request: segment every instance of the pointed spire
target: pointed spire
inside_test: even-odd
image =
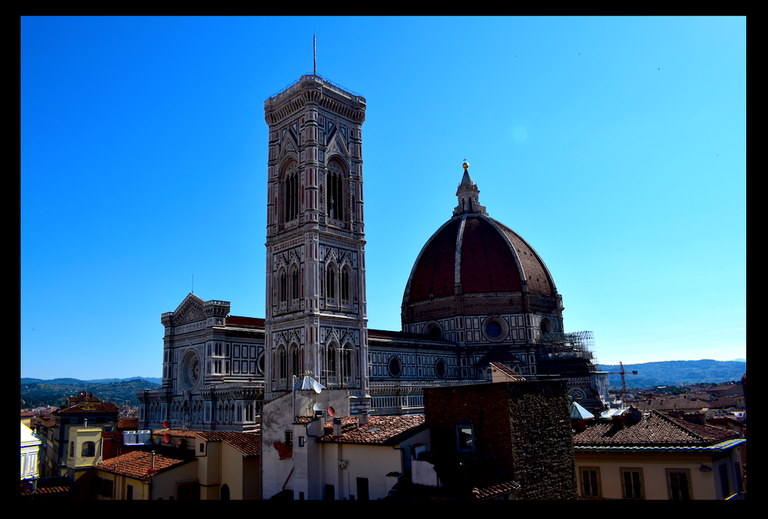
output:
[[[472,180],[469,174],[468,169],[469,165],[465,157],[463,164],[464,173],[459,187],[470,187],[474,186],[476,189],[476,186]]]
[[[463,164],[464,171],[461,182],[458,187],[456,194],[458,198],[458,204],[453,213],[454,216],[467,213],[474,214],[480,214],[487,215],[485,207],[479,204],[479,190],[476,184],[473,182],[468,170],[469,164],[465,158]]]

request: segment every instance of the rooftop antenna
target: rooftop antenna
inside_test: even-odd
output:
[[[194,275],[192,275],[192,293],[194,293]]]
[[[314,75],[317,75],[316,70],[316,34],[313,34],[313,67]]]

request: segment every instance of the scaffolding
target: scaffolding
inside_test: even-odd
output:
[[[594,354],[594,336],[592,331],[565,332],[552,332],[542,334],[539,339],[539,343],[540,357],[551,361],[579,359],[588,361],[592,371],[597,371],[597,361]]]
[[[538,343],[538,374],[545,376],[559,376],[569,379],[569,394],[582,405],[593,410],[599,410],[603,408],[608,400],[608,376],[598,370],[598,363],[594,353],[595,345],[593,331],[580,331],[567,333],[558,332],[541,334]],[[573,389],[577,387],[582,389]]]

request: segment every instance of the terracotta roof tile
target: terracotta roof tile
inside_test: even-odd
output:
[[[252,433],[233,431],[198,431],[196,435],[207,441],[221,441],[230,445],[247,456],[256,456],[260,455],[260,435]]]
[[[113,402],[79,402],[75,404],[59,410],[54,413],[60,415],[65,414],[73,414],[92,413],[96,414],[105,413],[119,413],[119,407]]]
[[[490,362],[491,368],[495,369],[500,372],[507,376],[514,381],[526,381],[525,377],[515,372],[511,369],[505,365],[499,362]]]
[[[188,462],[193,461],[193,459],[188,457],[183,453],[177,457],[167,453],[154,453],[154,460],[151,452],[140,450],[136,450],[125,454],[111,458],[97,465],[96,468],[103,471],[126,476],[136,479],[146,480],[150,478],[149,472],[153,465],[157,472],[161,472]]]
[[[139,423],[138,419],[120,419],[118,423],[118,428],[121,429],[138,429],[138,425]]]
[[[520,489],[520,484],[512,480],[502,483],[496,484],[481,488],[475,487],[471,489],[471,494],[473,498],[480,499],[490,499],[500,495],[502,495],[514,492]]]
[[[645,413],[637,423],[620,426],[616,423],[598,423],[588,427],[585,431],[574,434],[574,447],[601,446],[687,446],[696,445],[704,447],[731,438],[739,437],[737,432],[710,425],[701,425],[670,417],[656,411]]]
[[[166,428],[160,429],[154,429],[150,432],[154,435],[162,435],[169,434],[173,437],[182,437],[193,438],[197,433],[202,432],[197,430],[176,429]]]
[[[396,444],[409,436],[426,428],[424,414],[415,414],[411,415],[389,416],[370,416],[366,424],[359,424],[356,416],[343,417],[341,435],[333,435],[333,420],[328,420],[325,424],[325,434],[317,440],[318,442],[333,443],[344,443],[390,445]]]
[[[226,319],[227,325],[250,326],[260,328],[264,328],[265,324],[265,318],[259,318],[243,316],[228,315]]]

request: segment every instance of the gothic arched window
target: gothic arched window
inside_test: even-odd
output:
[[[285,222],[289,222],[297,218],[299,213],[299,173],[297,164],[294,161],[286,170],[283,183],[283,197],[285,205]]]
[[[354,376],[354,370],[353,372],[354,365],[353,363],[354,347],[349,343],[344,346],[343,351],[342,361],[343,377],[344,381],[350,381]]]
[[[341,269],[340,277],[341,291],[341,298],[344,302],[348,302],[351,298],[350,274],[350,270],[348,266]]]
[[[278,373],[279,379],[284,380],[287,378],[287,355],[284,347],[280,347],[278,354]]]
[[[344,221],[344,176],[341,166],[336,162],[331,162],[328,166],[326,177],[326,214],[332,219]]]
[[[332,299],[336,297],[336,271],[335,266],[331,264],[327,266],[326,273],[326,297]]]
[[[284,302],[287,301],[287,277],[285,271],[281,269],[279,276],[280,290],[280,302]]]
[[[291,287],[292,299],[295,300],[299,299],[300,290],[299,289],[299,275],[298,268],[294,266],[291,273]]]
[[[291,350],[291,374],[297,377],[300,375],[300,357],[299,350],[298,346],[294,345]]]
[[[328,346],[327,353],[327,375],[329,380],[335,381],[336,377],[336,367],[337,363],[336,356],[336,349],[333,344]]]

